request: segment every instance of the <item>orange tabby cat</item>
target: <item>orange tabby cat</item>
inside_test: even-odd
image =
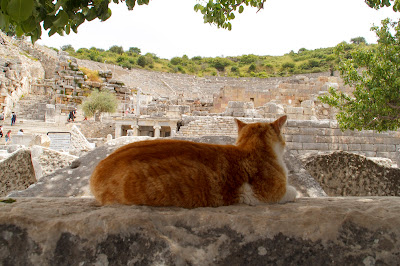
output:
[[[238,137],[236,145],[220,145],[208,144],[179,140],[151,140],[132,143],[118,149],[99,163],[92,174],[90,181],[91,190],[95,197],[102,205],[115,203],[126,204],[158,206],[176,206],[190,208],[211,206],[212,207],[242,203],[253,205],[264,203],[295,201],[296,191],[293,187],[287,185],[287,170],[283,161],[283,155],[285,143],[280,130],[288,117],[284,116],[271,123],[259,123],[247,124],[235,119],[238,127]]]

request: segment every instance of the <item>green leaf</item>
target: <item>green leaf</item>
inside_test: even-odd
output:
[[[242,13],[244,11],[244,7],[242,6],[240,6],[239,9],[239,13]]]
[[[54,17],[51,16],[47,16],[44,20],[43,24],[43,28],[46,30],[50,28],[53,25]]]
[[[33,9],[34,4],[33,0],[12,0],[8,3],[7,10],[8,14],[15,20],[19,22],[21,22],[27,19],[31,16]]]
[[[92,8],[88,10],[88,12],[86,16],[86,18],[88,21],[95,20],[93,19],[97,18],[97,16],[96,11],[94,7],[92,7]]]
[[[77,27],[79,26],[75,25],[71,25],[71,29],[72,29],[74,33],[77,33]]]
[[[128,10],[132,10],[134,8],[136,1],[137,0],[126,0],[126,4],[128,8]]]
[[[111,13],[111,9],[108,8],[106,12],[103,13],[99,16],[97,17],[102,21],[104,21],[111,17],[112,11]]]
[[[66,25],[65,30],[65,32],[68,36],[70,33],[70,29],[71,29],[70,25]]]
[[[18,37],[22,36],[24,32],[23,31],[20,25],[16,25],[16,29],[15,30],[16,34]]]
[[[3,11],[7,10],[8,2],[8,0],[1,0],[1,6],[0,6]]]
[[[51,28],[48,34],[49,37],[53,35],[57,32],[57,29],[53,27],[54,28]]]
[[[9,25],[9,17],[1,12],[0,13],[0,28],[4,30],[8,29]]]
[[[56,18],[53,22],[53,25],[57,27],[63,27],[68,23],[68,19],[69,19],[68,15],[64,10],[60,10],[56,16]]]
[[[36,26],[36,22],[34,17],[32,15],[30,18],[22,22],[22,28],[26,34],[27,33],[28,33],[34,30],[35,30]]]
[[[59,8],[65,4],[66,0],[57,0],[57,2],[54,9],[55,11],[59,10]]]
[[[36,29],[33,33],[32,32],[31,39],[32,43],[34,43],[40,38],[41,34],[41,28],[39,27],[37,28]]]

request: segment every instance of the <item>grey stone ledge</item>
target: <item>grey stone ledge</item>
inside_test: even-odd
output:
[[[0,203],[0,240],[2,244],[0,259],[1,265],[152,265],[156,264],[179,265],[332,265],[397,265],[400,248],[400,197],[336,197],[334,198],[302,198],[293,203],[252,206],[230,206],[215,208],[184,209],[175,207],[115,206],[98,207],[93,199],[73,198],[19,198],[13,203]]]

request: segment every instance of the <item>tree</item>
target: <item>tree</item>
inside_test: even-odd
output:
[[[153,63],[153,58],[151,56],[147,55],[143,56],[143,55],[139,57],[138,56],[137,63],[138,65],[142,67],[144,67],[148,65],[152,65]]]
[[[231,63],[233,62],[228,59],[219,57],[217,57],[211,60],[211,66],[215,68],[219,71],[221,72],[225,71],[225,67],[231,65],[229,64],[233,64]]]
[[[140,49],[136,47],[130,47],[129,50],[130,53],[133,53],[139,55],[141,54],[141,49]]]
[[[358,45],[362,43],[366,44],[366,41],[364,37],[355,37],[357,38],[353,38],[349,41],[354,44],[358,44]]]
[[[68,52],[69,53],[75,53],[75,51],[74,47],[70,44],[66,45],[61,46],[61,50],[64,51]]]
[[[124,47],[115,45],[111,47],[110,47],[108,51],[112,52],[113,53],[119,54],[123,54],[124,52],[123,48]]]
[[[7,33],[10,24],[15,26],[17,36],[25,35],[30,36],[33,43],[42,36],[41,23],[43,23],[43,29],[49,30],[49,37],[58,32],[59,35],[70,34],[71,30],[76,33],[79,26],[86,21],[90,21],[97,18],[102,21],[108,20],[112,13],[109,7],[111,0],[77,0],[70,1],[66,0],[2,0],[0,6],[0,28]],[[262,10],[265,0],[210,0],[204,1],[204,5],[199,3],[194,6],[194,11],[200,11],[203,16],[204,23],[214,24],[220,27],[228,29],[232,28],[230,21],[235,18],[235,12],[242,13],[245,6],[255,7]],[[137,5],[148,5],[150,0],[112,0],[113,2],[118,4],[124,2],[130,11]]]
[[[99,121],[102,113],[113,113],[116,111],[118,103],[116,96],[110,92],[106,91],[100,91],[102,92],[94,91],[90,94],[90,95],[82,104],[82,109],[86,117],[95,117],[95,121]]]
[[[362,129],[383,131],[390,130],[397,130],[400,126],[400,70],[400,29],[399,22],[392,22],[388,19],[382,21],[382,27],[375,26],[370,29],[376,32],[378,39],[378,44],[373,46],[364,46],[350,53],[350,57],[346,59],[343,44],[337,45],[337,53],[340,59],[339,68],[342,77],[346,85],[353,86],[355,89],[352,95],[348,95],[334,88],[329,88],[329,94],[319,98],[322,102],[326,103],[338,109],[337,119],[341,129],[362,130]]]

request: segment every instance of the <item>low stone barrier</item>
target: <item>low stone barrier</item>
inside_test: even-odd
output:
[[[0,265],[398,265],[400,250],[400,197],[384,197],[362,198],[348,197],[350,198],[302,198],[293,203],[255,206],[230,206],[215,208],[203,208],[191,209],[117,205],[104,207],[97,206],[93,199],[54,198],[18,198],[12,203],[0,203],[0,240],[1,246]]]
[[[393,131],[380,133],[371,130],[365,131],[341,131],[336,122],[328,120],[288,120],[283,132],[284,133],[288,149],[295,153],[301,154],[313,152],[340,151],[345,151],[363,155],[369,157],[382,157],[397,161],[399,156],[400,142],[400,131]],[[200,116],[194,118],[189,122],[180,128],[176,135],[184,137],[187,136],[199,137],[212,135],[237,137],[237,130],[233,117],[227,117],[215,116],[207,117]],[[273,119],[249,118],[241,118],[237,118],[247,123],[258,122],[271,122]]]

